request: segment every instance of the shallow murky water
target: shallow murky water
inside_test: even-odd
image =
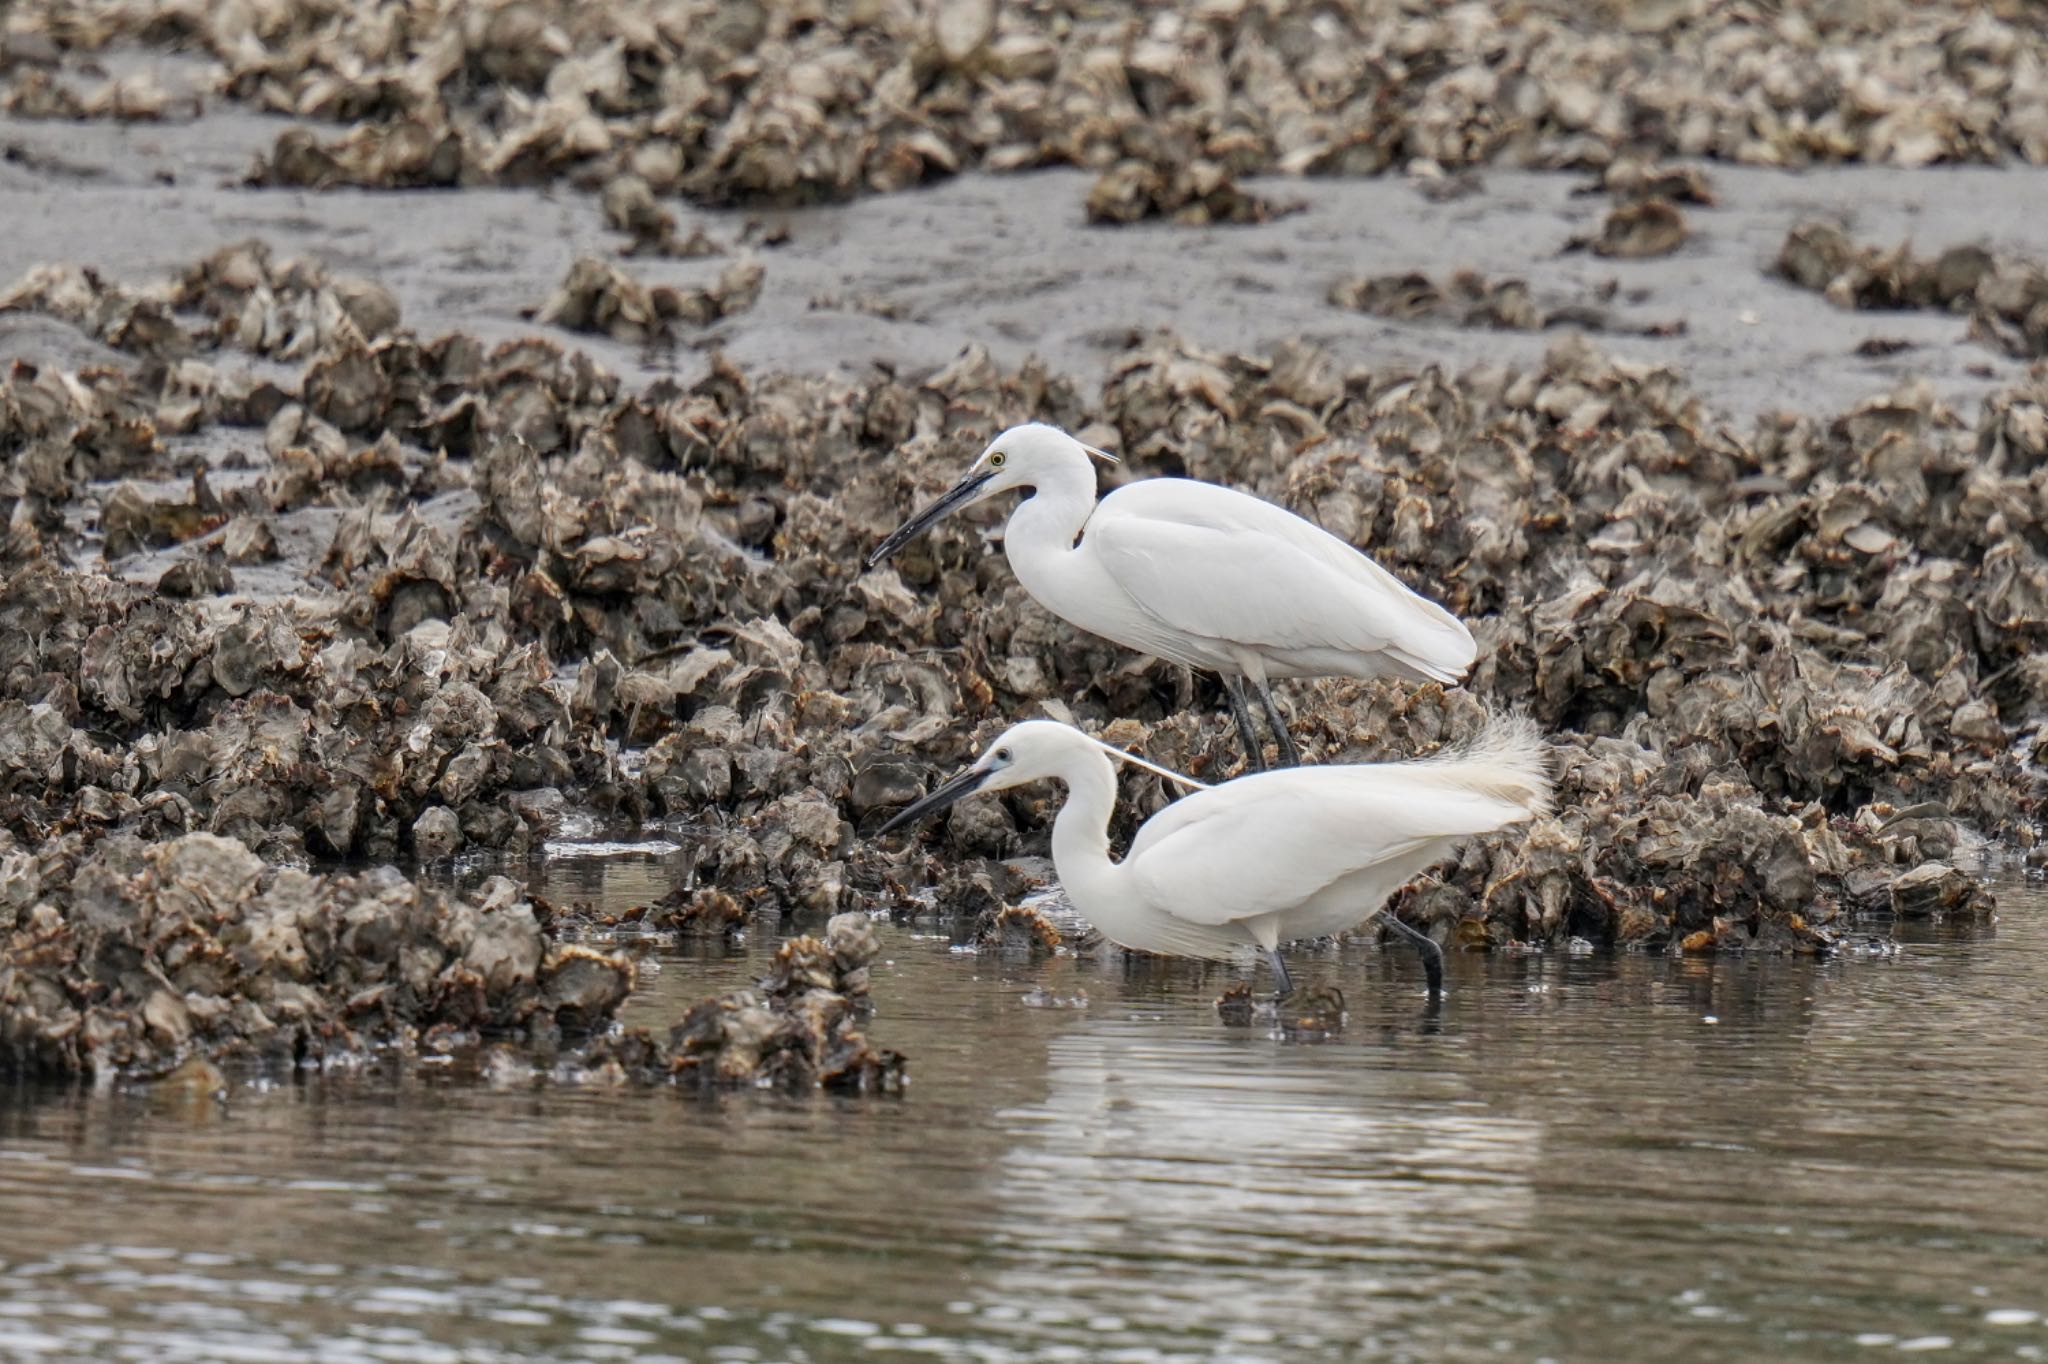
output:
[[[572,1089],[497,1091],[437,1070],[239,1088],[222,1109],[147,1093],[14,1092],[0,1107],[0,1357],[186,1360],[837,1359],[895,1353],[969,1359],[1863,1359],[1919,1354],[2048,1359],[2048,895],[2008,880],[1997,925],[1963,934],[1919,932],[1894,959],[1699,961],[1561,954],[1454,958],[1442,1014],[1426,1018],[1413,956],[1360,944],[1295,954],[1300,982],[1340,982],[1353,1007],[1339,1036],[1314,1043],[1220,1023],[1211,1005],[1230,973],[1189,964],[966,956],[942,940],[891,928],[874,1035],[912,1055],[912,1092],[893,1101]],[[654,1024],[760,968],[770,943],[658,956],[633,1017]],[[556,862],[551,893],[642,902],[660,879],[656,860]]]

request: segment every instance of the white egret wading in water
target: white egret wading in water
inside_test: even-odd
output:
[[[1220,675],[1251,767],[1264,766],[1242,685],[1247,679],[1258,693],[1284,763],[1299,759],[1269,688],[1272,680],[1318,676],[1391,677],[1457,683],[1469,669],[1477,652],[1471,634],[1455,616],[1415,593],[1351,545],[1287,510],[1245,493],[1186,478],[1136,480],[1098,501],[1091,457],[1110,458],[1050,426],[1027,423],[997,436],[952,489],[910,518],[868,557],[872,568],[951,512],[1013,488],[1034,490],[1011,514],[1004,535],[1005,554],[1022,585],[1043,605],[1072,624],[1140,652]]]
[[[1112,760],[1137,761],[1063,723],[1034,719],[1009,728],[975,763],[887,821],[879,834],[934,813],[971,794],[1053,777],[1069,789],[1053,827],[1052,850],[1060,881],[1075,908],[1107,937],[1129,949],[1215,959],[1253,945],[1265,951],[1284,997],[1292,988],[1278,944],[1337,933],[1370,919],[1394,890],[1450,852],[1458,841],[1533,818],[1549,810],[1551,793],[1545,750],[1533,724],[1524,718],[1495,718],[1473,744],[1419,761],[1304,767],[1250,774],[1209,788],[1175,775],[1196,790],[1147,819],[1120,863],[1110,860],[1107,830],[1118,790]],[[1431,998],[1441,994],[1441,951],[1433,941],[1389,916],[1389,924],[1423,951]]]

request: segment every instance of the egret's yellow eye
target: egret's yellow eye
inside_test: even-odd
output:
[[[999,468],[1003,467],[1006,461],[1006,454],[1003,452],[996,452],[990,456],[989,464],[991,468]]]

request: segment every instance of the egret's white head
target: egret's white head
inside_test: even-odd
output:
[[[1012,489],[1036,487],[1041,481],[1063,471],[1078,470],[1092,474],[1090,456],[1116,463],[1115,457],[1079,441],[1055,427],[1041,423],[1029,423],[1010,428],[997,436],[985,449],[964,477],[987,476],[976,499]]]
[[[1016,724],[999,736],[974,763],[897,813],[877,831],[878,835],[931,815],[972,794],[1010,788],[1041,779],[1067,776],[1077,759],[1098,752],[1114,760],[1138,765],[1194,789],[1203,785],[1087,736],[1072,726],[1050,720],[1030,720]]]
[[[1101,746],[1071,726],[1051,720],[1028,720],[1014,725],[997,738],[969,769],[983,774],[977,789],[992,792],[1059,775],[1077,754]]]
[[[868,558],[868,567],[874,567],[952,512],[1008,490],[1033,487],[1063,471],[1079,470],[1091,474],[1090,457],[1116,463],[1115,457],[1079,441],[1052,426],[1037,422],[1012,427],[994,438],[951,490],[920,510],[884,540]]]

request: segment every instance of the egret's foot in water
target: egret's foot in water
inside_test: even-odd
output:
[[[1381,916],[1388,927],[1414,944],[1422,957],[1426,975],[1428,995],[1433,1002],[1441,999],[1443,979],[1443,956],[1441,948],[1433,939],[1404,923],[1391,913]]]
[[[1284,961],[1277,949],[1267,949],[1267,957],[1275,978],[1276,988],[1275,1003],[1276,1007],[1294,993],[1294,987]]]

